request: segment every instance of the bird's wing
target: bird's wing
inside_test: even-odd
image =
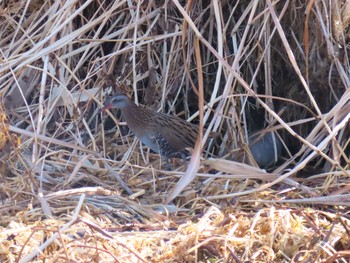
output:
[[[180,151],[188,147],[193,147],[197,138],[198,134],[198,128],[197,126],[186,121],[178,117],[166,115],[167,114],[157,114],[159,122],[159,132],[160,136],[164,137],[168,142],[170,147],[174,149],[174,151]]]

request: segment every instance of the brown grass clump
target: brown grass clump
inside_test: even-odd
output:
[[[349,36],[350,2],[341,0],[327,1],[128,1],[52,1],[27,1],[9,0],[0,2],[0,198],[0,262],[302,262],[348,262],[350,257],[350,224],[348,210],[350,203],[350,124]],[[192,122],[204,124],[203,150],[199,140],[187,168],[180,159],[172,159],[173,171],[164,171],[164,165],[158,156],[142,146],[130,132],[117,111],[104,114],[99,112],[106,96],[122,90],[136,101],[152,109],[179,116]],[[270,154],[272,148],[256,147],[272,163],[264,165],[255,158],[254,142],[271,137],[278,154]],[[213,140],[206,140],[210,132],[215,135]]]

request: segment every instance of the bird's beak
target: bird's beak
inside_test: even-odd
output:
[[[112,104],[110,103],[106,103],[108,104],[105,104],[103,108],[101,108],[99,112],[102,113],[100,112],[105,112],[107,110],[112,109]]]

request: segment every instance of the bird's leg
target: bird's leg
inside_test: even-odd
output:
[[[187,161],[186,156],[187,158],[186,154],[182,151],[180,153],[181,157],[184,162],[185,170],[187,170]]]
[[[170,162],[170,158],[166,157],[165,156],[166,168],[165,166],[166,171],[171,171],[172,169]]]
[[[168,171],[172,171],[170,163],[171,149],[169,148],[169,144],[167,140],[159,133],[158,132],[158,136],[155,138],[159,149],[159,154],[165,159],[166,165],[166,170]]]

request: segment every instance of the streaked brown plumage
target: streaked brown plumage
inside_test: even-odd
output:
[[[169,158],[189,147],[194,147],[198,134],[198,126],[190,123],[176,116],[172,116],[167,114],[152,111],[146,108],[138,106],[124,94],[118,94],[108,99],[103,108],[102,111],[109,109],[116,108],[120,109],[123,118],[134,135],[139,138],[141,142],[157,153],[164,157],[167,165],[166,169],[170,169]]]

